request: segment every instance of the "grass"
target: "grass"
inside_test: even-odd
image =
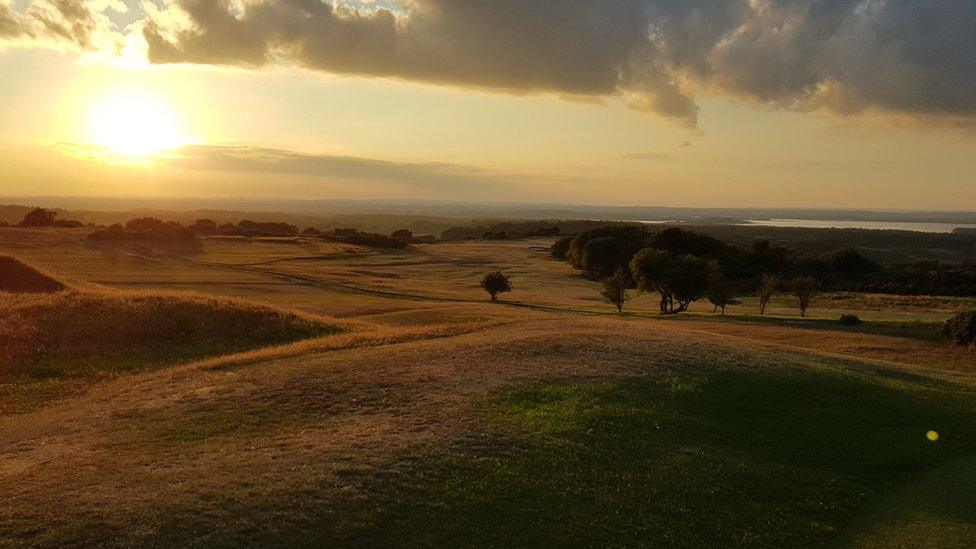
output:
[[[876,500],[928,470],[975,457],[972,392],[947,385],[863,374],[829,364],[812,370],[780,369],[675,372],[625,381],[521,387],[500,392],[488,399],[487,412],[495,418],[494,430],[477,438],[496,442],[492,447],[460,446],[418,462],[406,477],[379,483],[383,512],[374,519],[383,529],[357,531],[352,539],[370,544],[466,546],[817,545],[842,540],[856,524],[850,518],[866,512]],[[934,520],[944,516],[976,521],[976,513],[966,497],[958,502],[944,500],[927,510]],[[937,444],[927,441],[925,433],[936,428],[943,436]],[[976,541],[972,527],[963,532],[968,543]],[[895,506],[915,505],[910,498],[901,498]]]
[[[397,457],[383,467],[357,467],[357,455],[322,455],[320,460],[348,462],[335,476],[309,466],[289,485],[275,484],[271,478],[241,479],[217,492],[201,494],[199,503],[169,507],[143,539],[162,545],[316,544],[326,540],[335,546],[460,547],[560,546],[677,546],[972,545],[976,540],[976,511],[969,493],[976,461],[976,404],[971,387],[906,375],[871,371],[834,360],[749,360],[726,368],[713,362],[676,364],[674,369],[648,372],[638,377],[577,382],[516,384],[466,402],[465,407],[480,420],[465,435]],[[336,416],[302,416],[305,423],[296,425],[274,409],[251,409],[239,414],[206,408],[182,417],[152,417],[152,442],[189,451],[218,437],[246,438],[268,425],[314,426]],[[925,439],[929,429],[942,435],[936,443]]]
[[[343,322],[244,301],[186,293],[163,293],[106,291],[86,292],[67,291],[54,294],[0,295],[0,395],[4,396],[0,412],[22,411],[42,405],[45,400],[60,393],[71,393],[99,378],[256,349],[340,332]]]
[[[355,546],[730,545],[976,546],[976,401],[965,374],[976,366],[970,351],[949,348],[933,335],[943,317],[972,301],[856,295],[824,295],[808,320],[799,320],[787,299],[776,301],[768,317],[757,317],[750,297],[723,318],[701,312],[660,319],[651,295],[627,303],[624,315],[581,315],[611,310],[599,301],[598,286],[546,257],[542,241],[448,243],[386,253],[305,241],[207,239],[193,256],[165,259],[81,244],[69,233],[11,230],[0,235],[0,247],[69,276],[75,289],[95,282],[127,287],[192,288],[205,294],[98,290],[0,297],[0,413],[48,408],[0,421],[0,545],[321,545]],[[476,280],[495,268],[515,275],[515,291],[505,298],[526,308],[489,304]],[[836,319],[850,311],[866,321],[858,327],[842,327]],[[397,299],[395,292],[441,297],[442,301]],[[91,393],[53,407],[50,402],[91,389]],[[312,284],[271,270],[340,284]],[[939,381],[920,366],[964,382]],[[872,366],[835,358],[841,355],[874,361]],[[344,291],[341,283],[387,294]],[[180,364],[179,372],[137,374]],[[51,500],[64,501],[63,510],[46,510]],[[941,433],[937,443],[924,438],[929,429]],[[292,309],[258,306],[268,300]]]
[[[55,293],[66,289],[65,285],[51,276],[36,267],[29,265],[18,259],[8,256],[0,256],[0,292],[17,293]]]

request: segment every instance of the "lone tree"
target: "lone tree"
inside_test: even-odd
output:
[[[35,208],[26,214],[18,226],[25,227],[48,227],[53,225],[56,216],[56,212],[42,208]]]
[[[767,306],[771,300],[777,293],[779,285],[779,280],[774,275],[763,275],[759,289],[757,293],[759,301],[760,314],[764,315]]]
[[[481,286],[490,296],[492,301],[496,301],[497,294],[512,291],[511,278],[500,271],[497,271],[486,274],[481,281]]]
[[[617,308],[618,312],[622,312],[623,304],[629,299],[628,290],[632,283],[631,277],[625,269],[621,268],[616,270],[613,275],[604,279],[601,294],[606,302],[613,305]]]
[[[706,297],[714,306],[713,313],[720,309],[722,316],[724,316],[726,307],[730,302],[734,296],[733,289],[731,285],[725,278],[719,270],[713,270],[709,275]]]
[[[817,279],[810,277],[802,277],[793,280],[790,285],[792,292],[798,299],[801,313],[801,317],[805,317],[806,312],[811,302],[818,294],[821,287],[820,283]]]

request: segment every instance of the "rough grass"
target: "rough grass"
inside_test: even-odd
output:
[[[244,301],[186,293],[118,292],[114,291],[84,292],[67,291],[54,294],[0,295],[0,413],[39,407],[46,399],[75,392],[95,379],[129,371],[142,370],[247,351],[336,333],[345,329],[349,323]]]
[[[53,293],[65,290],[65,285],[43,271],[20,260],[9,256],[0,256],[0,292],[17,293]]]

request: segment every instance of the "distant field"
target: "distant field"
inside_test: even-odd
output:
[[[88,244],[83,231],[0,229],[0,250],[35,263],[74,289],[42,297],[0,297],[0,342],[13,326],[27,326],[23,349],[44,348],[45,353],[7,360],[0,395],[0,544],[219,545],[231,544],[448,546],[519,545],[976,545],[976,520],[972,499],[976,451],[976,363],[971,350],[948,347],[939,337],[941,322],[955,312],[976,307],[974,299],[838,294],[820,296],[804,320],[788,298],[776,300],[763,318],[750,296],[720,317],[702,302],[685,315],[660,317],[653,296],[637,297],[620,317],[599,298],[598,285],[546,256],[549,240],[441,243],[390,252],[305,239],[208,238],[192,249],[126,249]],[[477,285],[482,274],[499,268],[512,275],[515,289],[493,305]],[[846,328],[836,318],[854,312],[866,322]]]

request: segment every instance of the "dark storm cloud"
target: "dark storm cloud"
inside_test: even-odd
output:
[[[168,36],[160,24],[151,21],[145,28],[150,60],[157,63],[180,62],[259,66],[280,60],[327,72],[399,78],[434,83],[501,90],[516,93],[549,92],[577,96],[602,96],[616,93],[624,86],[634,90],[633,107],[658,112],[693,124],[697,111],[692,101],[678,90],[666,69],[639,61],[646,54],[649,11],[640,0],[550,0],[546,1],[500,0],[489,2],[462,0],[417,0],[405,6],[405,11],[395,13],[387,9],[357,10],[341,4],[336,6],[316,0],[270,0],[250,4],[243,13],[235,13],[229,1],[181,0],[176,3],[189,17],[194,25]]]
[[[396,162],[356,157],[320,154],[309,154],[280,149],[243,145],[196,145],[185,147],[179,151],[179,158],[169,161],[170,165],[188,169],[208,171],[235,171],[291,174],[334,179],[366,180],[396,182],[420,188],[454,188],[458,185],[465,185],[471,188],[497,187],[507,182],[479,169],[461,165],[429,162]]]

